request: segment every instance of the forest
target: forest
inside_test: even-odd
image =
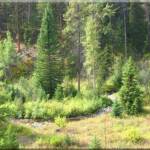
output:
[[[89,2],[71,0],[67,2],[0,2],[0,149],[29,149],[33,148],[42,149],[109,149],[118,148],[116,149],[150,148],[150,128],[149,124],[150,114],[150,3],[146,2]]]

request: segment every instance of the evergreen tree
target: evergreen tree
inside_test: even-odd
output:
[[[15,48],[13,41],[13,40],[9,31],[6,34],[6,38],[5,40],[0,42],[0,55],[1,53],[0,58],[0,76],[1,80],[2,78],[6,80],[11,78],[12,77],[12,73],[10,68],[14,65],[16,64],[17,60],[17,56]]]
[[[102,87],[104,82],[108,76],[110,72],[110,68],[112,60],[112,56],[111,49],[109,45],[109,42],[107,44],[105,40],[109,41],[109,39],[107,37],[107,35],[111,29],[109,22],[109,19],[111,15],[113,15],[113,11],[111,7],[112,6],[101,4],[89,4],[88,7],[87,7],[90,13],[90,14],[85,25],[85,34],[83,42],[84,47],[85,51],[85,65],[87,72],[88,76],[93,82],[93,86],[94,90],[96,90],[98,94],[101,94],[103,91]],[[108,21],[105,20],[107,20],[108,18]]]
[[[84,7],[86,4],[87,3],[82,3],[71,0],[70,2],[69,0],[69,5],[68,5],[66,13],[64,14],[64,18],[66,25],[63,31],[64,39],[65,37],[64,44],[65,56],[66,72],[66,76],[73,77],[77,77],[78,83],[78,93],[80,90],[80,82],[82,66],[82,62],[83,58],[82,51],[81,38],[83,33],[84,15]]]
[[[59,67],[61,66],[59,64],[60,60],[58,57],[57,51],[58,47],[57,32],[56,24],[55,23],[55,19],[53,15],[52,7],[48,4],[45,10],[42,21],[40,32],[37,43],[38,48],[38,52],[36,66],[35,74],[38,82],[40,85],[45,91],[45,92],[51,96],[53,95],[58,82],[59,82],[61,74],[60,71],[61,71]],[[59,70],[59,75],[58,73]]]
[[[141,4],[139,3],[131,3],[129,7],[129,19],[127,33],[128,44],[130,49],[130,53],[136,57],[138,56],[138,57],[142,55],[143,53],[143,51],[145,47],[145,43],[147,35],[146,31],[147,27],[146,29],[146,24],[145,13],[143,8]]]
[[[97,29],[98,29],[96,19],[91,16],[86,20],[88,20],[85,26],[85,38],[83,43],[85,50],[85,65],[87,72],[88,77],[90,77],[90,75],[93,79],[93,89],[97,88],[96,87],[96,73],[97,63],[98,57],[97,59],[98,54],[99,44],[98,38],[98,34]]]
[[[125,65],[123,69],[122,86],[120,90],[120,96],[121,102],[125,112],[130,115],[132,115],[140,113],[142,110],[142,92],[141,92],[137,78],[137,73],[136,68],[131,57],[130,57],[126,64]]]

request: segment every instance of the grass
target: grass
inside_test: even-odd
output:
[[[52,122],[46,122],[48,121],[43,122],[43,126],[39,128],[35,128],[29,123],[21,123],[20,121],[20,125],[26,125],[27,128],[30,128],[30,130],[34,130],[38,135],[42,135],[48,137],[50,137],[54,135],[63,136],[68,135],[73,141],[77,141],[75,145],[73,145],[74,147],[83,148],[88,148],[89,145],[93,136],[97,137],[97,139],[100,139],[100,143],[102,148],[150,148],[150,113],[150,107],[145,107],[146,113],[144,114],[139,116],[135,116],[131,117],[127,116],[124,118],[115,118],[110,115],[112,114],[102,114],[104,115],[83,119],[84,120],[73,121],[69,121],[66,126],[65,130],[63,130],[57,131],[58,128],[56,124]],[[32,146],[40,149],[40,145],[35,141]],[[54,141],[55,143],[55,139],[54,137]],[[29,144],[28,147],[30,147]]]

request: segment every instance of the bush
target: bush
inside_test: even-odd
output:
[[[70,81],[68,77],[65,77],[63,82],[60,86],[60,84],[58,84],[56,90],[55,91],[54,98],[58,100],[61,100],[66,97],[75,97],[77,95],[77,91],[72,82],[70,78]]]
[[[62,118],[63,117],[68,117],[66,118],[73,117],[91,114],[96,112],[103,107],[111,106],[109,105],[112,103],[109,99],[102,97],[103,98],[93,99],[83,99],[76,97],[74,98],[72,98],[64,100],[63,102],[54,100],[48,101],[30,101],[23,103],[19,103],[20,101],[16,103],[16,101],[14,102],[9,102],[0,106],[0,108],[4,108],[9,109],[12,114],[14,114],[15,117],[19,118],[38,119],[53,119],[59,116]]]
[[[4,83],[0,85],[0,103],[4,103],[11,100],[11,93],[8,91],[7,90],[6,85]]]
[[[16,134],[16,132],[12,126],[13,125],[7,125],[9,126],[5,129],[7,130],[2,131],[1,129],[0,136],[0,149],[14,149],[19,148],[19,145],[16,139],[17,139]]]
[[[125,130],[127,131],[124,131],[123,136],[124,134],[124,137],[128,142],[137,143],[141,141],[142,139],[142,138],[138,129],[134,127],[129,127]]]
[[[55,120],[55,124],[59,127],[61,128],[65,128],[67,123],[66,118],[67,117],[61,117],[59,116],[54,119]]]
[[[113,77],[111,77],[107,80],[106,80],[105,84],[103,86],[104,92],[109,93],[113,93],[117,91],[117,88],[113,79]]]
[[[65,77],[63,82],[62,85],[63,89],[63,93],[64,97],[75,97],[77,95],[77,91],[73,84],[72,85],[72,81],[70,81],[68,77]]]
[[[116,100],[113,104],[112,109],[112,115],[116,117],[120,117],[122,115],[122,111],[123,107],[122,109],[121,104],[117,101]]]
[[[117,92],[120,88],[122,84],[122,69],[123,63],[122,59],[123,61],[122,57],[118,56],[120,57],[116,57],[115,62],[113,68],[113,72],[112,74],[105,83],[103,89],[104,87],[104,91],[107,93],[110,93]]]
[[[48,95],[46,95],[46,94],[41,87],[36,85],[34,82],[35,82],[33,78],[29,79],[29,80],[22,77],[21,77],[19,81],[17,81],[19,82],[13,85],[9,85],[7,89],[9,92],[10,94],[11,92],[11,99],[14,100],[18,100],[18,99],[24,102],[26,100],[41,100],[45,99],[46,100],[48,99]]]
[[[101,144],[99,139],[95,136],[94,136],[89,145],[89,149],[93,150],[94,149],[100,149],[101,148]]]
[[[55,96],[54,94],[55,99],[60,100],[62,100],[64,98],[63,87],[61,85],[57,85],[57,87],[55,91]]]
[[[65,135],[53,135],[49,137],[42,137],[37,140],[37,143],[40,145],[48,145],[50,148],[51,146],[58,147],[64,147],[69,146],[75,143],[68,135],[63,136]]]
[[[101,100],[101,106],[104,108],[110,106],[112,106],[113,103],[112,100],[105,96],[104,96],[100,98]]]

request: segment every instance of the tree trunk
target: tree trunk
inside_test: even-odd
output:
[[[16,7],[15,11],[16,9],[16,34],[17,48],[17,52],[21,51],[20,50],[20,36],[19,23],[19,13],[18,8],[19,10],[18,5],[18,1],[15,6],[16,6],[15,9]]]
[[[124,25],[124,45],[125,55],[126,60],[127,58],[127,29],[126,16],[126,3],[123,7],[123,11]]]
[[[78,92],[80,92],[80,82],[81,74],[81,70],[80,66],[81,68],[81,62],[80,64],[81,58],[81,50],[80,43],[81,45],[80,37],[80,33],[81,35],[80,30],[80,15],[79,14],[80,10],[80,6],[78,2],[77,6],[78,18],[78,70],[77,74],[78,82]]]

